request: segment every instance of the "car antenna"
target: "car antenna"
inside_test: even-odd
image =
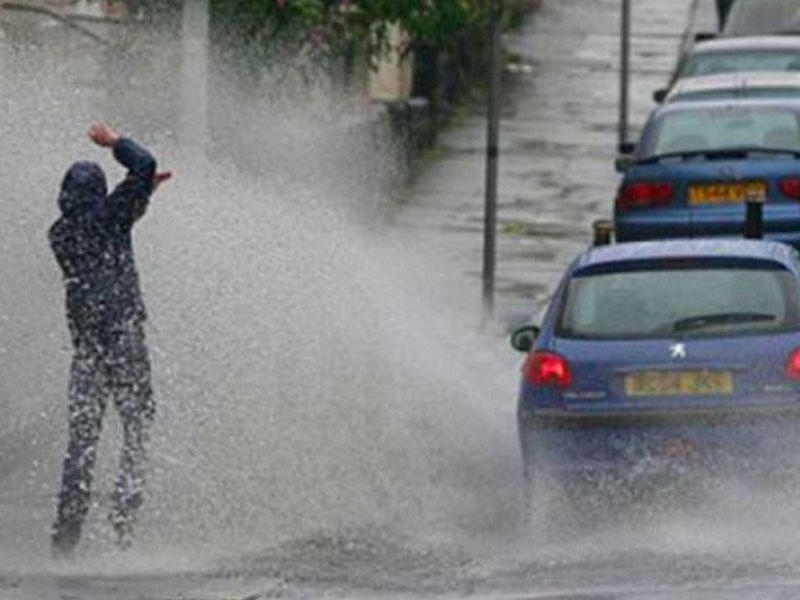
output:
[[[746,200],[746,210],[744,230],[744,237],[747,239],[763,239],[763,209],[764,197],[756,192],[748,196]]]

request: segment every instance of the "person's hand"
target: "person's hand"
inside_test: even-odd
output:
[[[88,133],[89,136],[92,141],[99,146],[109,148],[114,146],[119,139],[119,135],[111,128],[103,122],[94,122],[90,127]]]
[[[154,188],[156,188],[162,183],[171,179],[173,175],[172,171],[166,171],[162,172],[157,172],[154,176],[153,180]]]

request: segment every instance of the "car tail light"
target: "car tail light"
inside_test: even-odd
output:
[[[796,348],[790,355],[787,361],[785,369],[785,373],[788,378],[796,380],[800,380],[800,348]]]
[[[539,385],[550,386],[564,389],[570,387],[573,381],[572,373],[568,361],[559,355],[551,352],[537,351],[529,355],[523,368],[525,377],[528,382],[534,385]]]
[[[670,182],[638,182],[624,185],[620,190],[616,200],[616,206],[618,210],[623,211],[644,208],[652,208],[667,205],[671,200],[675,190],[674,184]]]
[[[798,200],[800,200],[800,177],[793,177],[782,179],[779,184],[779,188],[782,194],[787,197]]]

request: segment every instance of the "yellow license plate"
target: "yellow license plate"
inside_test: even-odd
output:
[[[643,371],[629,374],[624,377],[624,386],[626,395],[631,397],[648,396],[704,395],[719,395],[732,394],[734,390],[733,373],[726,371],[713,371],[697,370],[695,371]]]
[[[767,186],[765,182],[744,182],[740,183],[724,183],[689,186],[688,204],[693,205],[711,205],[731,203],[743,203],[748,201],[765,202],[767,193]]]

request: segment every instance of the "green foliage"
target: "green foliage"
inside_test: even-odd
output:
[[[489,17],[490,0],[212,0],[212,13],[216,29],[253,39],[268,40],[282,44],[293,42],[328,51],[342,50],[349,42],[367,43],[376,52],[386,48],[387,23],[398,23],[409,33],[413,44],[445,49],[457,44],[461,35],[470,30],[484,27]]]
[[[488,14],[488,0],[361,0],[358,4],[359,10],[354,12],[355,19],[359,20],[362,29],[372,27],[377,29],[378,39],[382,39],[386,23],[399,23],[410,35],[415,44],[444,48],[453,42],[458,34],[471,27],[482,26]]]

